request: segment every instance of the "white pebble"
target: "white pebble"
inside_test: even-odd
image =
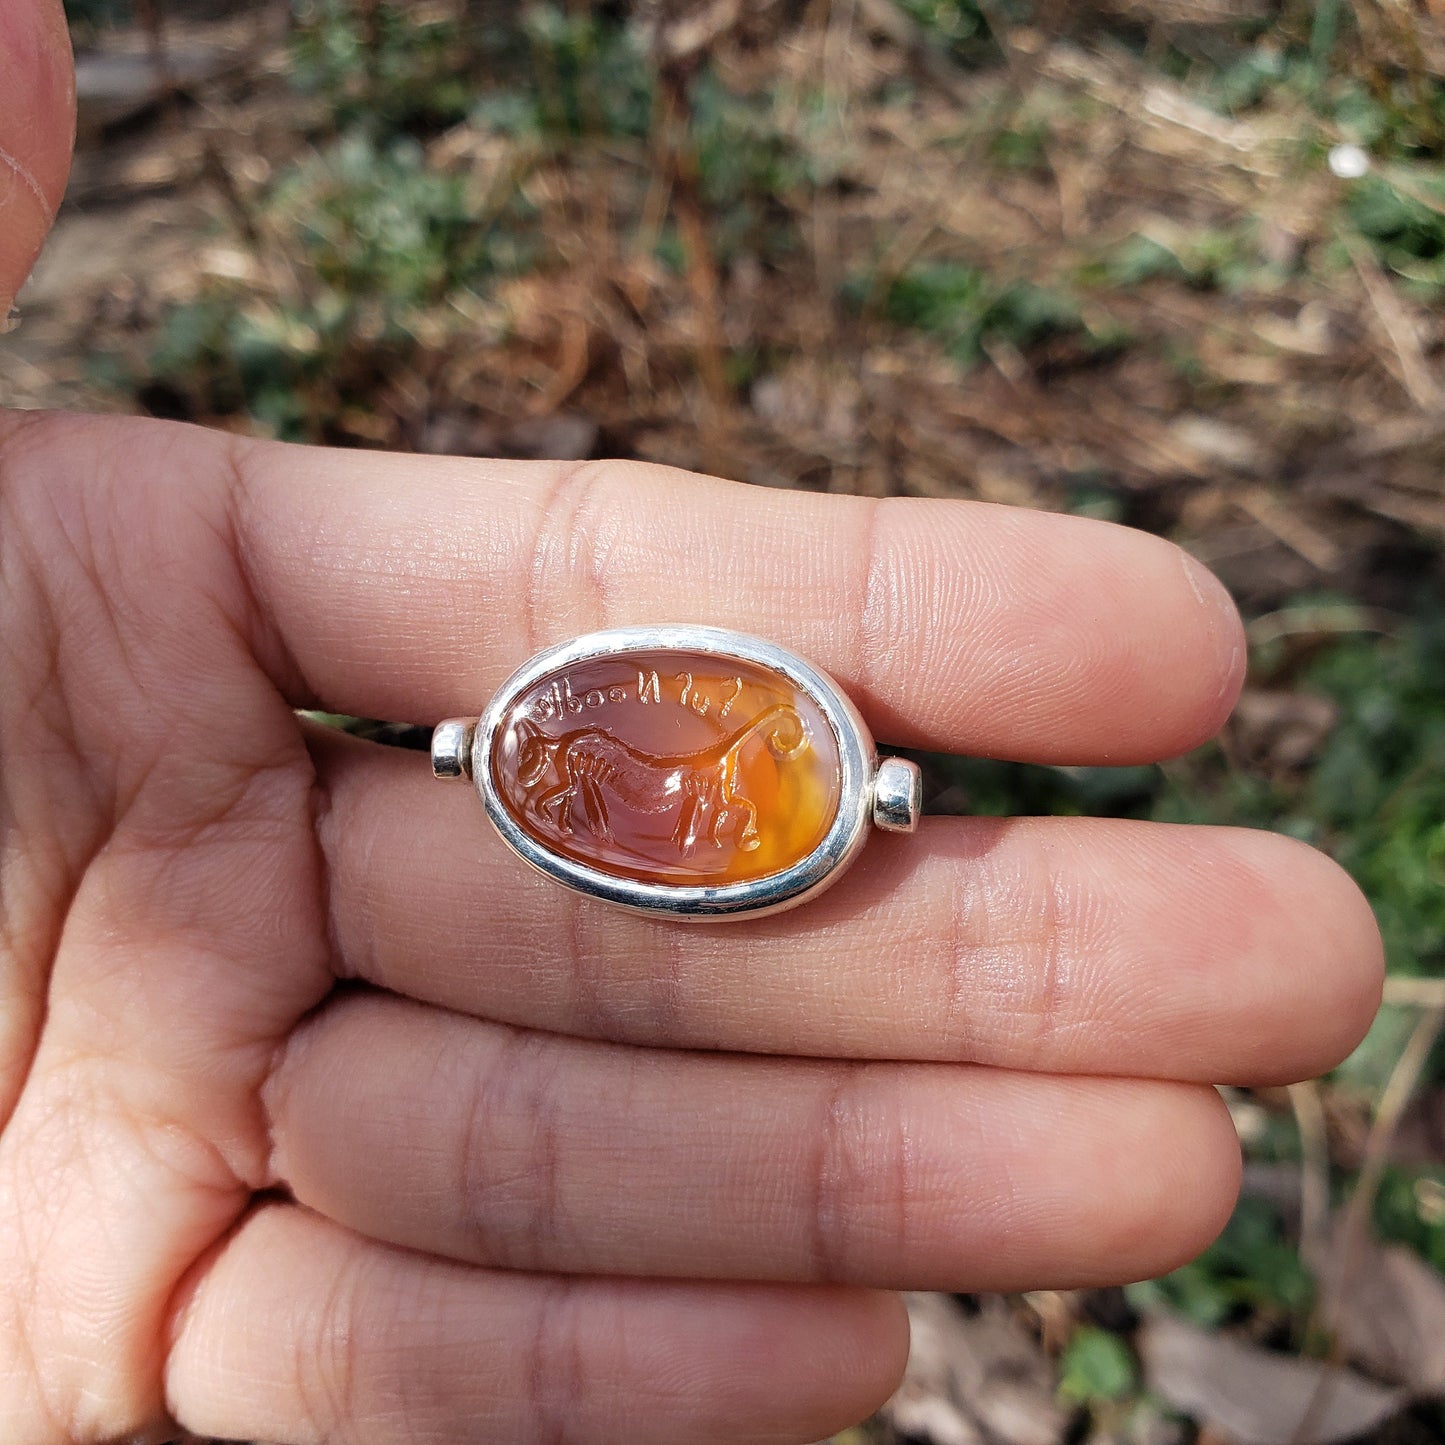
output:
[[[1361,146],[1346,143],[1333,146],[1328,153],[1327,162],[1332,173],[1339,178],[1352,180],[1362,178],[1371,168],[1371,158]]]

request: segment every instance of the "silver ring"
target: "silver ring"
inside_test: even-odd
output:
[[[894,832],[914,832],[921,812],[921,779],[916,763],[893,757],[878,758],[871,733],[850,700],[826,673],[772,642],[713,627],[673,625],[615,629],[575,639],[535,655],[503,684],[480,718],[445,720],[432,733],[432,765],[436,778],[472,778],[490,820],[511,849],[543,874],[578,891],[632,911],[689,921],[754,916],[793,907],[832,884],[856,857],[871,825]]]

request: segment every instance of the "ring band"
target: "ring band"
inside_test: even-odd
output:
[[[445,720],[432,734],[432,766],[438,779],[472,778],[492,825],[518,855],[555,881],[635,912],[698,920],[760,915],[794,906],[832,884],[856,857],[870,827],[912,833],[922,810],[918,765],[895,757],[878,758],[871,734],[850,700],[827,674],[774,643],[719,628],[679,625],[617,629],[581,637],[537,654],[505,682],[480,718]]]

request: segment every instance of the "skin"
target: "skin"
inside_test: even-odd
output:
[[[60,0],[9,0],[0,7],[0,321],[7,315],[16,292],[35,259],[50,228],[68,174],[74,130],[75,99],[68,37]]]
[[[1202,1248],[1229,1214],[1238,1181],[1238,1147],[1212,1082],[1281,1082],[1328,1068],[1363,1035],[1378,1002],[1382,956],[1369,908],[1333,863],[1279,836],[1096,820],[929,819],[914,838],[875,837],[846,881],[794,914],[693,930],[613,913],[535,878],[492,837],[467,789],[439,788],[417,759],[304,728],[297,706],[428,721],[474,711],[534,648],[601,625],[693,619],[770,635],[834,672],[887,741],[1061,763],[1130,762],[1177,754],[1219,727],[1242,681],[1241,626],[1220,586],[1166,542],[1098,523],[963,503],[853,500],[753,490],[632,464],[532,465],[308,451],[144,421],[8,414],[0,419],[0,1390],[10,1443],[166,1439],[176,1431],[287,1441],[803,1441],[823,1437],[874,1408],[898,1381],[907,1345],[898,1288],[996,1289],[1118,1281],[1171,1268]],[[71,118],[58,9],[9,0],[0,7],[0,55],[26,58],[0,91],[0,294],[17,289],[60,194]]]

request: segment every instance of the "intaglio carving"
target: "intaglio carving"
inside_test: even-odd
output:
[[[490,761],[497,792],[520,828],[545,845],[582,863],[643,881],[694,882],[713,886],[781,871],[809,854],[826,835],[838,810],[839,784],[838,740],[816,701],[776,671],[738,658],[730,666],[704,654],[676,650],[665,653],[635,653],[578,661],[542,676],[518,693],[494,739]]]
[[[678,813],[671,839],[681,853],[689,853],[703,835],[714,848],[722,848],[725,833],[731,834],[738,848],[748,853],[759,847],[758,808],[739,788],[738,763],[740,750],[755,737],[764,736],[769,750],[779,762],[795,758],[807,745],[807,732],[795,706],[777,702],[709,748],[684,754],[655,755],[618,737],[604,727],[586,727],[549,739],[527,718],[517,723],[518,781],[530,793],[533,812],[566,835],[573,833],[573,802],[579,799],[587,828],[600,840],[613,842],[608,800],[613,797],[642,814]],[[693,681],[688,674],[682,704],[687,706]],[[541,788],[550,777],[555,785]]]

